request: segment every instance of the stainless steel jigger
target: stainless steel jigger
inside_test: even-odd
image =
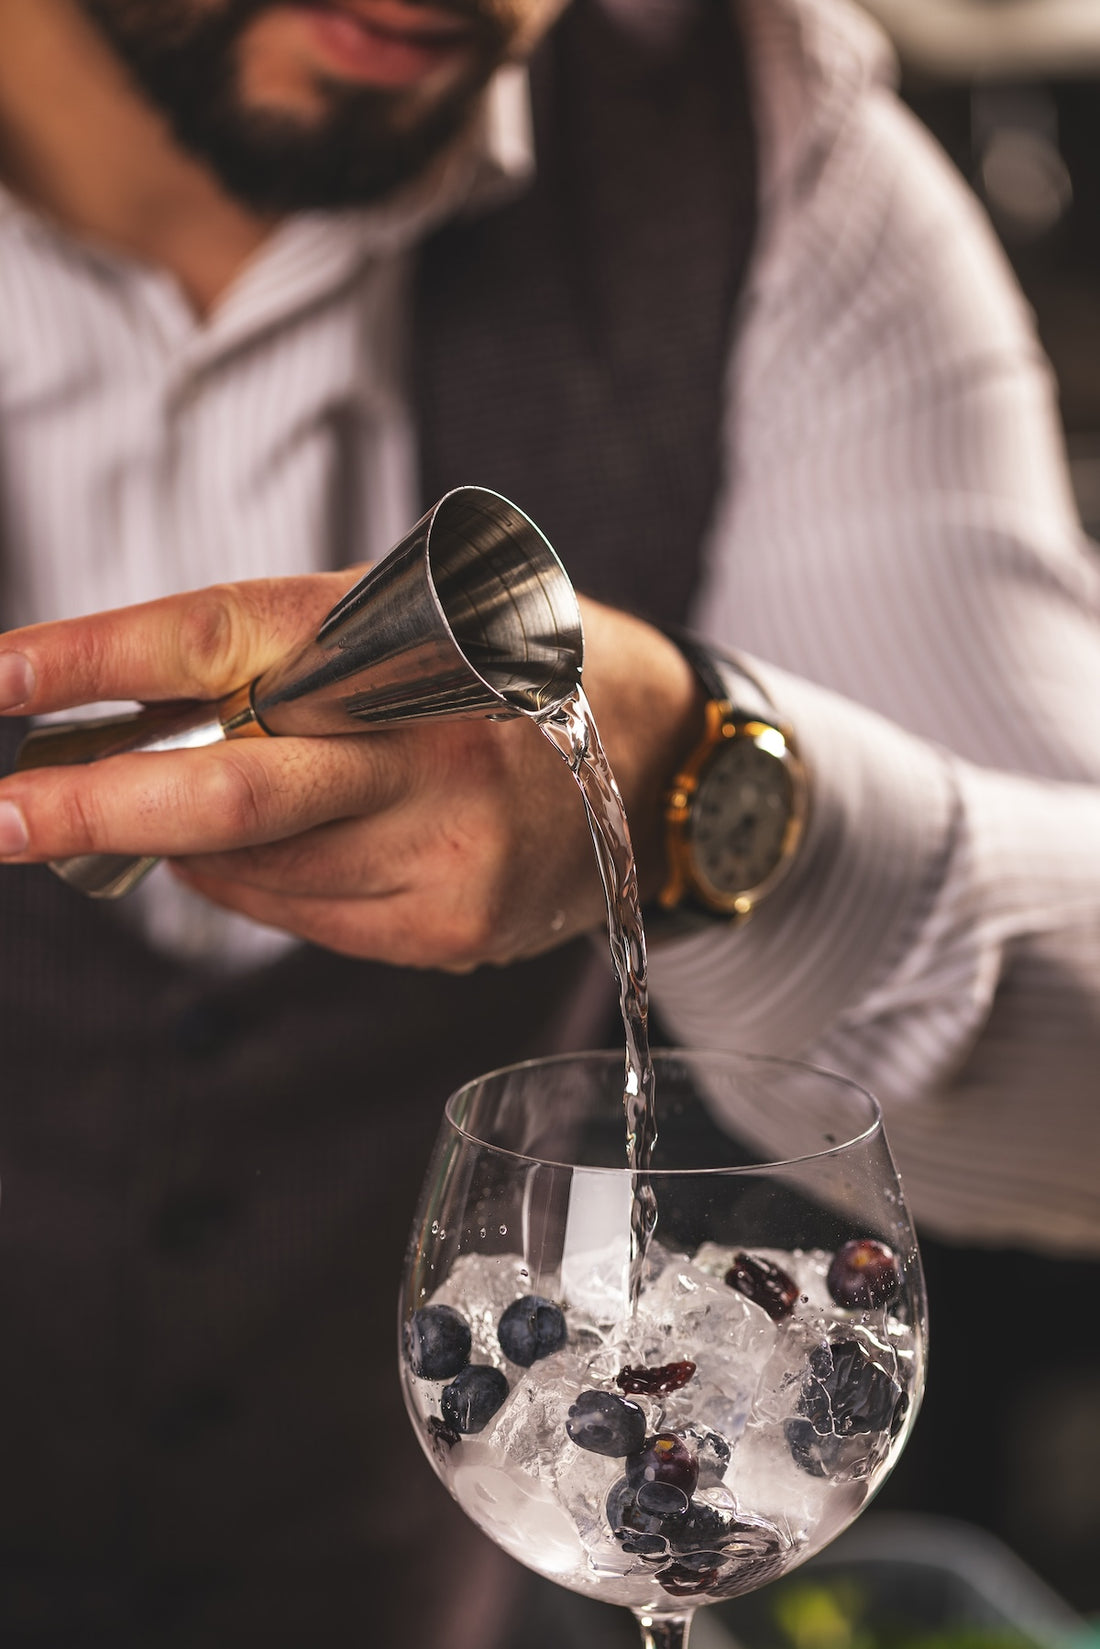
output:
[[[245,736],[345,734],[425,718],[507,717],[550,713],[578,688],[583,660],[583,632],[575,592],[555,552],[533,523],[510,501],[484,488],[464,487],[447,493],[337,605],[302,649],[219,701],[155,706],[122,717],[46,725],[27,736],[16,763],[19,769],[93,761],[124,752],[178,750]],[[116,898],[133,889],[157,859],[91,854],[54,861],[50,867],[67,882],[92,897]]]

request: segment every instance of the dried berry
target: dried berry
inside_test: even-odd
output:
[[[781,1321],[790,1315],[799,1296],[799,1287],[786,1271],[771,1261],[741,1251],[734,1255],[732,1264],[724,1279],[727,1285],[736,1289],[767,1312],[774,1321]]]
[[[696,1364],[691,1361],[680,1361],[654,1367],[626,1365],[616,1376],[616,1383],[625,1394],[667,1395],[687,1384],[696,1372]]]
[[[845,1243],[835,1254],[828,1271],[826,1281],[832,1300],[845,1309],[870,1309],[888,1304],[900,1290],[901,1280],[896,1260],[891,1250],[884,1244],[872,1238],[861,1238]]]

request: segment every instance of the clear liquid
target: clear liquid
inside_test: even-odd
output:
[[[656,1224],[656,1200],[648,1175],[657,1134],[653,1070],[648,1040],[648,1002],[646,950],[635,862],[623,800],[602,747],[592,712],[580,686],[556,710],[538,719],[538,725],[568,764],[581,789],[607,904],[609,939],[627,1045],[624,1087],[627,1163],[634,1176],[631,1215],[631,1298],[637,1300],[646,1250]]]

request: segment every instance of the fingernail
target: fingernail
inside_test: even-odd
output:
[[[14,709],[27,702],[33,694],[35,686],[35,674],[29,659],[16,652],[1,652],[0,657],[0,712]]]
[[[29,835],[25,821],[19,808],[13,803],[6,801],[0,801],[0,856],[10,856],[24,852],[29,844]]]

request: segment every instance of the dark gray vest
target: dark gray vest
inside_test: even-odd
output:
[[[617,1034],[579,1018],[571,1002],[594,957],[583,943],[526,965],[460,979],[357,963],[305,948],[259,974],[226,985],[147,950],[109,910],[84,901],[42,869],[0,871],[0,1462],[0,1642],[86,1646],[371,1644],[371,1649],[451,1649],[461,1643],[462,1585],[498,1560],[451,1506],[422,1459],[402,1410],[395,1375],[394,1297],[420,1176],[447,1092],[475,1072],[562,1044]],[[664,53],[638,46],[602,16],[577,6],[541,54],[535,77],[539,175],[535,190],[490,218],[445,230],[424,250],[417,289],[415,377],[427,502],[458,481],[486,484],[511,495],[548,532],[581,589],[667,620],[684,613],[717,480],[721,392],[730,320],[752,228],[753,157],[738,57],[719,4],[701,0],[682,38]],[[9,767],[22,729],[0,724],[0,771]]]

